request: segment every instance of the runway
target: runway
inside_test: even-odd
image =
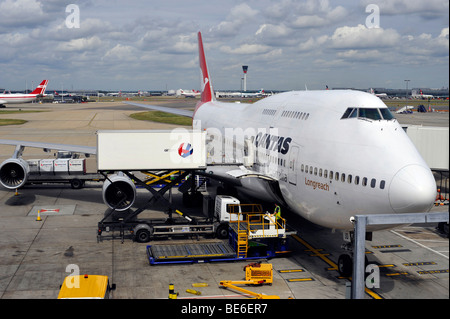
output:
[[[169,283],[173,283],[180,299],[232,299],[247,300],[248,296],[219,288],[220,280],[241,280],[243,276],[242,268],[249,262],[227,262],[163,266],[150,266],[146,254],[146,244],[140,244],[126,239],[122,245],[117,232],[116,239],[106,239],[97,243],[97,224],[105,214],[106,207],[102,200],[101,184],[91,183],[83,189],[75,190],[63,185],[25,186],[16,197],[13,191],[0,189],[0,299],[55,299],[65,276],[71,274],[65,270],[70,265],[77,265],[82,273],[108,275],[117,286],[111,297],[115,299],[167,299]],[[434,224],[408,226],[375,233],[373,242],[366,242],[366,249],[369,262],[378,265],[380,270],[380,288],[367,289],[365,299],[449,299],[449,240],[437,231]],[[290,238],[291,256],[262,261],[272,263],[274,268],[274,282],[272,286],[250,287],[252,291],[279,296],[283,299],[344,299],[346,295],[346,284],[350,279],[340,277],[334,266],[341,252],[342,234],[312,224],[293,214],[283,211],[283,216],[297,231],[297,235]],[[43,110],[48,112],[0,115],[4,118],[19,118],[29,121],[24,125],[0,127],[0,138],[96,146],[95,132],[100,129],[172,129],[172,125],[133,120],[127,116],[140,110],[136,107],[116,102],[95,102],[86,104],[27,104],[7,109]],[[196,100],[172,99],[168,101],[156,102],[175,107],[192,107]],[[45,158],[53,155],[34,149],[25,149],[24,158]],[[197,288],[201,292],[200,296],[190,294],[185,291],[197,282],[207,283],[209,287]],[[15,149],[10,146],[0,146],[0,161],[9,158]],[[35,207],[47,207],[53,214],[42,214],[42,221],[36,221]],[[144,214],[155,217],[165,216],[157,206]],[[138,189],[137,203],[148,200],[148,193]],[[160,240],[155,244],[176,243],[181,239]],[[181,196],[174,190],[174,203],[181,205]],[[91,158],[87,169],[95,170],[95,159]],[[434,207],[432,211],[448,211],[448,206]],[[441,121],[441,117],[433,119],[430,112],[428,121]],[[401,124],[409,118],[398,117]],[[183,241],[199,242],[195,239],[183,239]],[[448,124],[448,113],[442,115]]]

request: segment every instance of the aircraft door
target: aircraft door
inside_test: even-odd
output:
[[[288,177],[289,183],[293,185],[297,185],[297,171],[299,168],[298,158],[299,152],[299,147],[297,146],[292,146],[289,157],[289,166]]]

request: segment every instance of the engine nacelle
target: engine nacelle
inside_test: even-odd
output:
[[[103,195],[103,200],[106,205],[112,209],[114,208],[118,211],[124,211],[131,207],[135,201],[136,195],[136,188],[134,184],[131,179],[124,175],[116,174],[110,176],[104,182],[102,191]]]
[[[30,171],[29,166],[27,162],[21,158],[11,158],[4,161],[0,166],[0,184],[4,186],[5,188],[10,189],[17,189],[23,186],[27,181],[28,175]]]

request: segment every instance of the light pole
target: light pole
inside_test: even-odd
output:
[[[409,80],[404,80],[406,84],[406,95],[405,96],[407,100],[408,98],[408,83],[411,81]]]

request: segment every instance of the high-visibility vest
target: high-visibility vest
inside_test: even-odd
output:
[[[277,219],[281,218],[281,209],[277,204],[274,210],[274,214]]]

